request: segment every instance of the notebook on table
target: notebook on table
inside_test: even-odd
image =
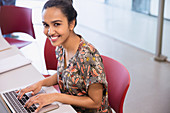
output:
[[[32,96],[31,93],[32,92],[27,93],[23,96],[21,100],[17,99],[17,95],[16,90],[9,90],[11,91],[6,91],[1,93],[0,96],[0,110],[4,112],[2,113],[34,113],[36,109],[38,106],[38,104],[34,104],[30,107],[29,108],[25,108],[24,106],[27,100]],[[48,105],[47,105],[40,109],[41,110],[37,113],[45,113],[55,109],[58,109],[61,104],[62,103],[56,102],[53,103]],[[49,88],[42,88],[42,90],[37,94],[44,93],[50,93],[52,89],[48,89],[52,87],[47,87]]]
[[[17,55],[13,55],[2,59],[0,59],[0,74],[4,73],[8,71],[12,71],[11,70],[19,68],[23,66],[31,64],[31,60],[30,60],[19,54],[15,54]]]

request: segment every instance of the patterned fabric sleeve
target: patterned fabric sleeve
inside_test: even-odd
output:
[[[88,90],[89,85],[93,84],[94,83],[99,83],[103,84],[104,88],[104,90],[107,86],[107,82],[105,77],[107,76],[105,76],[104,67],[102,61],[102,59],[97,50],[95,48],[94,52],[88,54],[86,60],[87,58],[88,65],[86,65],[87,75],[85,79],[86,83],[86,90]]]

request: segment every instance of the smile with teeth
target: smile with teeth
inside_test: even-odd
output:
[[[52,40],[53,42],[57,40],[60,36],[61,35],[50,37],[51,38],[51,42]]]

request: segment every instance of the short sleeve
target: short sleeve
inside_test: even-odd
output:
[[[86,59],[87,63],[87,68],[86,66],[87,74],[87,75],[85,79],[86,85],[86,90],[88,90],[89,85],[96,83],[100,83],[104,85],[103,86],[105,89],[107,86],[106,75],[105,77],[104,67],[101,56],[99,54],[96,49],[96,52],[92,53],[90,53],[88,54]]]

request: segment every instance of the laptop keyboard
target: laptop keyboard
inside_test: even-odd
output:
[[[17,95],[18,96],[16,92],[17,91],[11,91],[3,94],[5,97],[9,102],[13,108],[16,112],[17,113],[29,113],[34,112],[37,108],[34,104],[30,107],[29,108],[25,108],[24,106],[26,102],[29,98],[26,94],[24,94],[21,100],[17,99]]]

